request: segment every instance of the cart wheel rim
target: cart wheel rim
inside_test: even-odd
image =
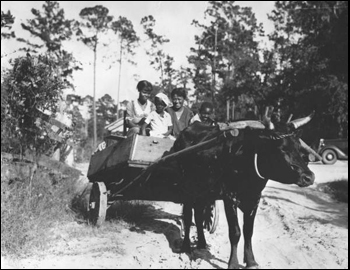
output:
[[[219,206],[218,201],[215,201],[215,202],[206,207],[204,211],[204,218],[203,225],[206,230],[208,230],[211,234],[215,232],[218,224],[219,218]]]
[[[107,206],[107,192],[105,184],[102,182],[95,182],[93,185],[90,195],[89,206],[89,223],[95,226],[100,226],[104,221],[106,216]]]

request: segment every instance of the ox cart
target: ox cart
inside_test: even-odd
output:
[[[89,182],[93,183],[90,195],[89,208],[89,223],[99,226],[104,222],[107,210],[112,204],[119,200],[134,200],[167,201],[177,203],[183,203],[186,195],[180,182],[181,176],[178,171],[170,169],[166,167],[159,169],[161,164],[168,163],[180,158],[184,155],[198,151],[207,147],[215,142],[211,141],[188,148],[179,152],[173,153],[170,152],[173,145],[174,141],[167,139],[136,135],[131,137],[115,136],[109,136],[108,139],[117,141],[101,151],[96,152],[91,158],[88,173]],[[214,232],[218,223],[219,213],[215,201],[206,207],[204,215],[205,217],[204,226],[210,233]]]

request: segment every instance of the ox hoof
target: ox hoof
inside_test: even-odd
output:
[[[198,243],[197,245],[197,249],[202,250],[206,250],[208,247],[206,243]]]
[[[191,254],[191,248],[190,244],[186,245],[188,244],[183,244],[181,249],[181,253],[184,253]]]

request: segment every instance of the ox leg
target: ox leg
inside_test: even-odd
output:
[[[196,205],[195,206],[195,219],[197,230],[198,241],[197,248],[200,249],[206,249],[207,245],[205,238],[203,225],[204,217],[203,212],[204,214],[204,209],[205,205],[201,203],[200,203]]]
[[[191,253],[190,236],[190,230],[192,223],[192,204],[186,203],[185,203],[183,207],[183,211],[184,227],[185,233],[181,251],[184,253]]]
[[[244,215],[244,220],[243,231],[245,243],[244,246],[244,261],[246,264],[246,268],[249,269],[258,269],[259,265],[258,264],[255,260],[252,247],[252,242],[253,230],[255,218],[257,211],[257,206],[253,211],[245,212]]]
[[[237,255],[237,248],[239,240],[240,240],[241,232],[238,221],[237,210],[237,206],[232,199],[225,199],[224,201],[225,211],[228,223],[229,231],[229,237],[231,245],[231,250],[230,259],[228,265],[228,269],[238,269],[240,268]]]

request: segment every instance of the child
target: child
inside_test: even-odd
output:
[[[153,89],[152,84],[147,81],[143,80],[138,83],[137,88],[139,92],[139,96],[137,100],[129,102],[126,109],[127,113],[126,120],[127,126],[129,129],[127,136],[131,136],[134,134],[139,134],[146,118],[147,118],[152,111],[155,111],[155,107],[153,103],[149,100],[151,93]]]
[[[133,136],[133,134],[139,134],[141,130],[141,126],[143,125],[145,119],[151,112],[155,110],[154,104],[149,100],[153,87],[151,83],[145,80],[141,80],[137,85],[137,89],[139,93],[138,99],[133,101],[129,102],[126,108],[127,115],[126,116],[126,124],[129,129],[127,136]],[[107,143],[104,141],[98,145],[96,151],[101,151],[107,147]],[[107,130],[113,133],[115,126],[114,124],[118,122],[118,119],[117,121],[107,126]]]
[[[199,110],[199,114],[196,115],[191,119],[190,124],[192,124],[197,121],[197,122],[201,122],[206,125],[210,126],[215,125],[214,119],[213,121],[211,118],[212,114],[213,116],[214,108],[212,104],[212,103],[207,102],[203,102]]]
[[[147,125],[151,124],[151,130],[149,135],[155,137],[175,139],[171,134],[173,130],[173,126],[170,114],[165,111],[165,109],[168,105],[170,103],[168,98],[164,93],[160,93],[156,95],[155,100],[156,111],[151,112],[149,116],[146,118],[145,122],[142,127],[142,135],[147,136],[146,129]]]

